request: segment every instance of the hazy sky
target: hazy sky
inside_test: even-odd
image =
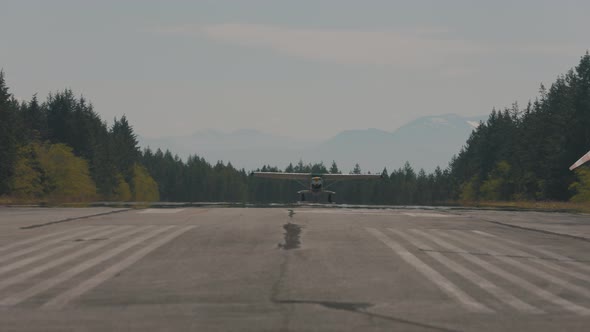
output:
[[[0,63],[15,96],[28,99],[37,92],[43,99],[48,92],[69,87],[93,102],[97,111],[108,121],[125,113],[140,135],[152,137],[187,134],[206,128],[228,131],[247,127],[285,135],[325,138],[345,129],[378,128],[390,131],[419,116],[448,113],[475,115],[488,113],[493,106],[501,107],[535,98],[540,82],[550,84],[556,77],[578,63],[580,57],[590,46],[590,1],[399,1],[293,0],[245,1],[150,1],[98,0],[54,1],[0,0]]]

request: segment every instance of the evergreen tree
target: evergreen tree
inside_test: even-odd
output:
[[[133,176],[133,165],[139,161],[140,153],[137,138],[132,128],[128,122],[126,117],[122,116],[120,120],[115,119],[110,131],[112,153],[116,168],[123,176],[126,182],[129,183]]]
[[[17,120],[14,100],[5,81],[4,72],[0,70],[0,195],[9,193],[9,182],[12,175],[17,157],[18,142],[17,133]]]
[[[311,166],[311,173],[316,174],[324,174],[329,173],[328,170],[323,163],[324,162],[319,162],[321,163],[316,163]]]
[[[341,174],[340,170],[339,170],[337,165],[335,161],[333,161],[330,168],[329,173],[332,174]]]
[[[285,168],[285,172],[288,173],[292,173],[294,172],[294,168],[292,163],[288,163],[290,164]]]
[[[22,112],[21,110],[24,125],[27,132],[28,138],[32,140],[44,140],[48,137],[48,133],[46,113],[39,103],[37,98],[37,94],[34,94],[30,102],[24,105]]]
[[[361,169],[358,163],[356,164],[355,164],[354,168],[351,173],[352,174],[361,174]]]

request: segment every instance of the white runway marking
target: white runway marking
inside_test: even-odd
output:
[[[130,266],[154,250],[172,240],[187,231],[195,227],[196,226],[187,226],[174,231],[158,239],[139,250],[128,256],[123,260],[116,263],[105,270],[80,284],[74,288],[70,289],[45,303],[42,307],[48,309],[58,309],[66,305],[73,299],[76,298],[114,276],[121,271]]]
[[[486,279],[473,272],[468,268],[461,265],[448,258],[441,253],[432,251],[434,249],[410,235],[394,229],[389,228],[390,231],[406,240],[416,247],[426,250],[430,250],[425,253],[430,256],[451,270],[463,277],[506,304],[522,312],[534,314],[541,314],[543,311],[531,305],[526,303],[500,288]]]
[[[550,292],[533,284],[528,281],[510,273],[502,269],[475,256],[469,254],[459,253],[458,255],[490,272],[499,276],[513,283],[535,295],[547,301],[555,304],[563,308],[579,315],[586,316],[590,315],[590,309],[576,304],[557,296]],[[426,238],[445,249],[453,251],[464,251],[464,250],[441,239],[428,233],[416,229],[411,231]],[[442,231],[440,235],[445,235]]]
[[[515,248],[513,248],[505,244],[498,243],[496,238],[494,238],[494,242],[489,241],[492,239],[485,239],[481,240],[481,241],[487,243],[489,247],[490,246],[495,248],[500,251],[505,250],[508,254],[536,258],[532,262],[550,269],[555,271],[561,274],[565,274],[583,281],[590,281],[590,277],[586,274],[577,272],[577,271],[570,270],[558,264],[544,260],[540,257],[531,254]],[[529,248],[521,244],[522,247]],[[479,239],[476,241],[480,241]]]
[[[495,241],[503,242],[509,244],[532,251],[543,255],[546,257],[552,258],[558,260],[562,262],[590,272],[590,266],[585,264],[581,262],[575,261],[572,258],[561,255],[545,249],[534,246],[525,245],[525,244],[504,238],[497,237]],[[588,277],[585,279],[590,279]]]
[[[445,293],[455,299],[467,309],[474,312],[487,313],[493,313],[494,311],[482,304],[476,301],[470,296],[465,293],[448,280],[439,273],[427,265],[414,255],[397,243],[378,230],[373,228],[366,228],[367,231],[378,239],[391,249],[409,264],[413,266],[421,273],[438,287]]]
[[[496,236],[489,233],[477,230],[472,230],[473,234],[474,233],[488,237],[498,238]]]
[[[72,233],[70,233],[64,236],[34,245],[8,254],[4,254],[0,259],[0,263],[4,262],[13,258],[19,257],[27,254],[64,241],[69,240],[75,237],[89,233],[98,230],[103,230],[105,227],[91,227],[87,226],[81,228],[75,229],[79,231]]]
[[[31,243],[35,243],[45,239],[48,238],[63,234],[71,231],[71,229],[67,229],[65,230],[48,234],[45,234],[37,237],[31,238],[17,242],[6,245],[2,247],[0,247],[0,252],[11,249],[13,248]]]
[[[172,214],[184,211],[184,209],[175,209],[167,208],[157,209],[153,209],[149,208],[151,209],[147,209],[137,212],[140,214]]]
[[[135,228],[127,232],[122,232],[105,241],[101,241],[69,254],[48,262],[44,264],[18,274],[11,277],[0,280],[0,290],[27,279],[38,274],[67,262],[76,258],[92,252],[110,244],[114,241],[148,228],[153,228],[153,226],[149,226],[144,228]]]
[[[126,242],[121,245],[103,253],[100,255],[79,264],[68,270],[67,270],[56,276],[45,279],[39,283],[19,293],[0,300],[0,305],[15,305],[33,296],[49,289],[96,265],[113,257],[159,234],[170,229],[172,226],[160,228]]]
[[[34,262],[44,258],[49,257],[59,252],[79,246],[83,242],[71,242],[42,252],[35,256],[29,257],[4,266],[0,266],[0,275],[14,270],[30,264]],[[120,227],[119,229],[115,229],[111,228],[101,232],[93,234],[93,237],[99,238],[114,232],[118,232],[131,228],[129,227]]]
[[[451,234],[447,233],[444,235],[467,244],[473,247],[479,247],[483,244],[486,244],[488,253],[492,254],[497,259],[535,276],[546,280],[577,293],[590,298],[590,290],[571,283],[565,280],[550,274],[526,263],[536,263],[564,274],[572,274],[576,277],[581,277],[578,273],[568,271],[562,267],[542,260],[529,261],[525,262],[521,260],[517,260],[509,257],[503,256],[500,252],[490,249],[490,247],[497,248],[498,246],[487,239],[474,239],[470,237],[463,236],[464,234],[453,232]],[[503,247],[503,249],[508,251],[509,254],[524,255],[528,255],[528,254],[519,250]],[[587,277],[582,274],[581,279],[587,281]]]

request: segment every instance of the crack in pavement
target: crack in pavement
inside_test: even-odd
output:
[[[444,332],[458,332],[460,331],[433,325],[409,320],[392,316],[375,313],[365,310],[375,305],[374,304],[362,302],[342,302],[332,301],[310,300],[300,300],[292,299],[278,300],[274,299],[272,303],[281,304],[305,304],[318,305],[328,309],[345,311],[347,312],[364,315],[370,318],[376,318],[391,322],[419,327]]]
[[[47,222],[39,224],[35,224],[27,226],[20,227],[20,229],[32,229],[41,227],[48,226],[55,224],[67,222],[83,219],[86,219],[94,217],[107,215],[125,212],[132,210],[133,209],[122,209],[124,210],[119,210],[100,213],[90,215],[75,217],[67,218],[59,220]]]
[[[287,268],[293,252],[283,252],[283,260],[279,267],[279,274],[277,279],[271,287],[270,301],[275,304],[279,304],[279,308],[283,313],[284,320],[282,325],[280,331],[289,331],[289,322],[291,318],[291,309],[283,305],[318,305],[327,309],[334,310],[338,310],[356,314],[364,315],[370,319],[379,319],[394,323],[429,329],[431,330],[445,332],[456,332],[460,331],[396,317],[371,312],[366,310],[375,305],[374,304],[365,302],[346,302],[319,300],[285,299],[279,299],[279,294],[287,273]],[[286,249],[291,249],[298,248],[300,244],[299,238],[302,226],[289,222],[282,227],[285,229],[285,244],[279,244],[279,248]],[[294,213],[293,210],[289,210],[289,217],[293,218]],[[289,247],[292,245],[298,245],[295,247]]]

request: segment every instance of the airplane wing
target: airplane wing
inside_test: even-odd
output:
[[[308,180],[312,177],[310,173],[292,173],[270,172],[252,172],[251,175],[256,177],[263,178],[275,179],[294,180]]]
[[[569,167],[571,168],[568,169],[573,170],[585,163],[589,161],[590,161],[590,150],[588,153],[583,156],[571,166]]]
[[[353,180],[374,179],[378,179],[383,177],[379,174],[322,174],[321,177],[327,180],[335,180],[339,181],[344,180]]]

